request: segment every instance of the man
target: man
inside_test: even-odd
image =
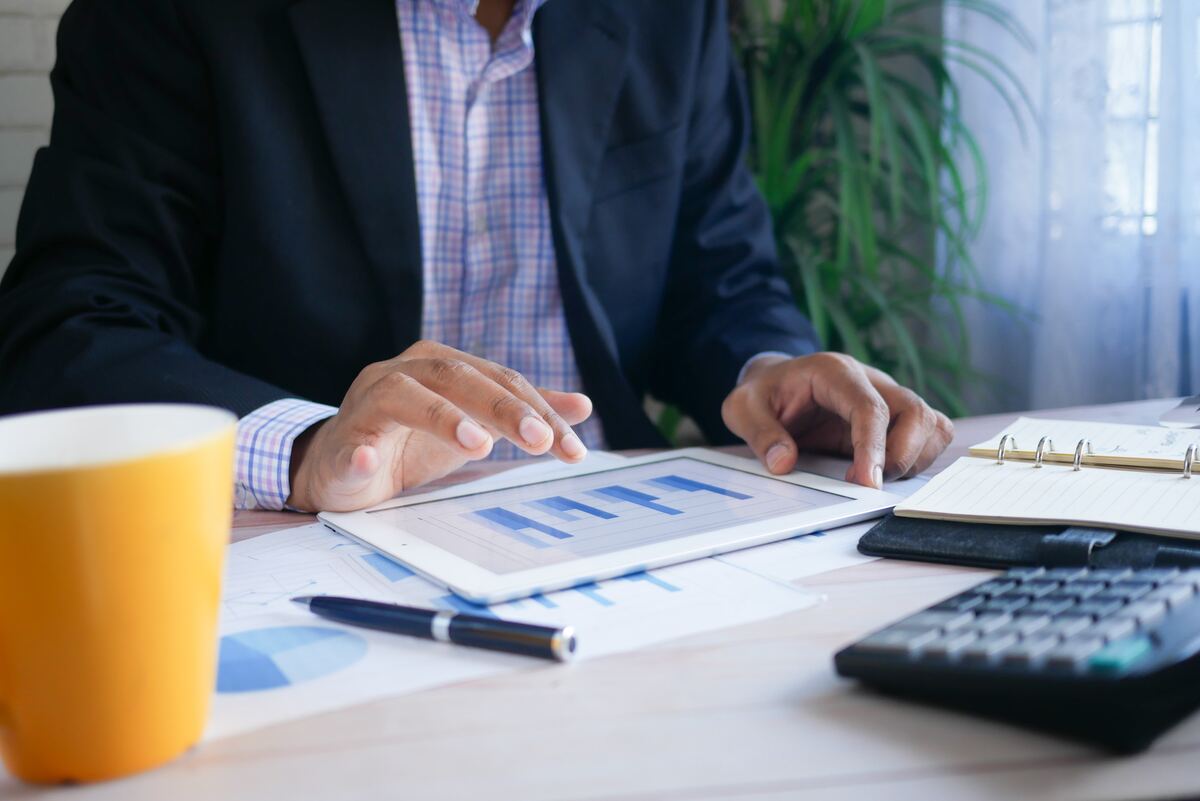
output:
[[[77,0],[61,21],[51,142],[36,158],[19,223],[17,253],[0,289],[0,411],[119,401],[195,401],[222,405],[238,413],[238,502],[249,507],[348,510],[378,502],[490,454],[545,454],[579,462],[589,448],[663,445],[641,408],[646,391],[686,409],[715,443],[742,437],[773,473],[790,471],[801,447],[853,454],[847,479],[870,485],[925,468],[950,440],[950,422],[888,377],[837,354],[823,353],[776,271],[770,220],[744,163],[747,119],[720,1],[689,0]]]

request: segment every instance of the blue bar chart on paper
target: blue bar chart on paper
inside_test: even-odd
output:
[[[844,502],[846,497],[684,457],[480,494],[414,504],[371,512],[411,533],[496,573],[506,573],[620,550],[637,545],[668,540]]]

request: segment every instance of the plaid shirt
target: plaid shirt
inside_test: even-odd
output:
[[[516,369],[536,385],[567,391],[582,391],[582,382],[572,349],[561,302],[543,172],[537,88],[531,27],[534,14],[546,0],[517,0],[512,16],[493,46],[488,34],[472,17],[477,0],[396,0],[409,106],[423,261],[422,336]],[[283,399],[261,407],[242,418],[238,425],[235,500],[239,508],[282,509],[290,493],[289,466],[293,439],[312,425],[336,413],[336,408],[298,399]],[[588,448],[603,448],[604,440],[598,416],[574,428]],[[525,454],[509,441],[497,441],[491,458],[516,458]]]
[[[567,391],[582,391],[582,382],[570,343],[559,289],[542,165],[537,88],[531,27],[534,14],[546,0],[518,0],[511,18],[493,46],[488,32],[473,19],[473,0],[396,0],[409,106],[423,262],[422,336],[516,369],[536,385]],[[335,408],[298,399],[283,399],[255,410],[238,423],[236,500],[240,508],[281,509],[290,492],[288,476],[292,442],[305,429],[336,412]],[[603,447],[603,435],[597,416],[574,428],[588,448]],[[525,453],[508,441],[497,441],[491,458],[515,458]]]

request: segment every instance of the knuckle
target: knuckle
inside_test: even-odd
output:
[[[909,388],[898,384],[893,390],[896,393],[898,404],[907,407],[914,407],[918,408],[925,407],[928,411],[928,406],[924,401],[916,392]]]
[[[922,401],[918,407],[922,426],[926,431],[931,432],[938,430],[939,426],[938,414],[930,407]]]
[[[428,361],[428,367],[432,381],[439,385],[447,385],[452,384],[461,379],[465,372],[466,364],[455,359],[445,358],[433,358]]]
[[[438,347],[438,343],[428,339],[419,339],[404,351],[402,355],[418,356],[431,353],[436,351]]]
[[[503,420],[511,418],[516,419],[524,415],[522,405],[510,395],[506,394],[497,394],[491,398],[488,405],[493,418],[497,420]]]
[[[728,419],[731,414],[735,414],[745,406],[747,392],[741,386],[728,394],[722,404],[721,411],[724,418]]]
[[[844,370],[848,366],[846,362],[847,357],[843,354],[830,351],[826,351],[814,354],[809,357],[812,364],[823,369],[829,369]]]
[[[562,417],[556,413],[552,411],[542,415],[547,423],[557,435],[564,435],[570,431],[570,427]]]
[[[938,415],[938,429],[944,434],[948,440],[952,438],[955,432],[955,428],[954,424],[946,415],[939,412]]]
[[[382,375],[374,385],[381,391],[386,392],[398,392],[408,388],[412,380],[407,374],[398,370],[393,370]]]
[[[429,401],[426,406],[425,413],[425,418],[433,428],[440,428],[452,424],[454,415],[452,406],[440,398]]]
[[[389,363],[385,361],[369,363],[361,369],[357,375],[354,383],[373,382],[377,377],[388,369]]]
[[[498,374],[498,383],[512,390],[522,390],[529,386],[528,382],[520,372],[510,367],[501,367]]]
[[[832,354],[834,364],[847,371],[858,371],[861,366],[859,362],[848,354],[842,353],[834,353]]]
[[[867,414],[874,423],[886,425],[890,422],[890,411],[883,399],[876,396],[866,399],[864,406]]]

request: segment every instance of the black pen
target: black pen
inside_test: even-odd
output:
[[[350,625],[480,648],[568,662],[576,650],[576,640],[572,626],[557,628],[507,621],[492,617],[413,607],[342,597],[318,595],[291,598],[320,617]]]

